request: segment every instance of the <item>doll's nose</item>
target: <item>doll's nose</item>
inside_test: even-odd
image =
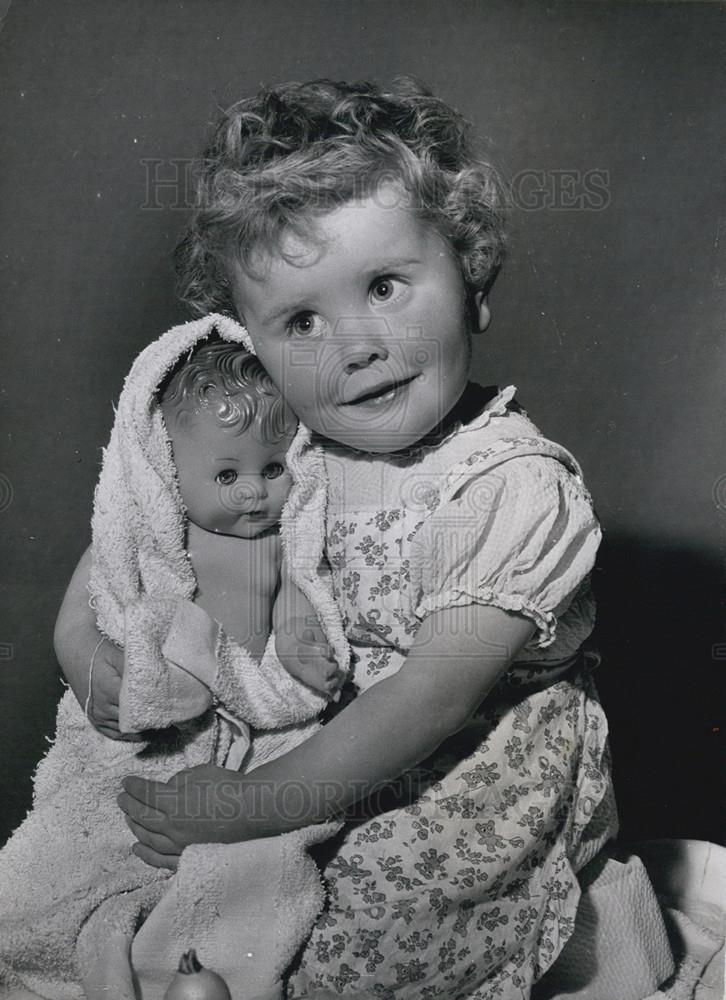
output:
[[[243,512],[255,509],[258,503],[268,497],[266,482],[262,477],[251,477],[247,479],[240,478],[229,492],[228,503],[236,510]]]

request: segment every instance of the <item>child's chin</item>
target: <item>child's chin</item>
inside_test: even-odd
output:
[[[418,430],[408,433],[402,431],[388,430],[387,432],[363,433],[359,432],[343,433],[336,435],[337,442],[357,451],[373,454],[392,454],[407,449],[419,442],[426,435]]]

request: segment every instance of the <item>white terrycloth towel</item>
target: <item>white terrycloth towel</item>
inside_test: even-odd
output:
[[[185,548],[185,518],[168,439],[155,391],[177,360],[212,332],[250,348],[245,330],[228,317],[212,315],[170,330],[141,353],[126,379],[95,497],[90,591],[100,631],[126,650],[119,722],[126,731],[162,730],[145,744],[112,742],[92,729],[70,691],[60,701],[55,742],[35,772],[33,809],[0,854],[0,984],[26,987],[51,1000],[80,1000],[85,996],[161,999],[183,951],[195,945],[203,963],[225,974],[235,1000],[275,994],[282,972],[306,936],[324,900],[323,884],[306,848],[338,829],[331,823],[263,840],[231,845],[200,845],[184,851],[176,875],[146,865],[130,852],[134,840],[115,802],[122,777],[131,773],[164,781],[183,768],[210,762],[251,769],[289,750],[317,729],[315,718],[326,701],[291,678],[276,659],[272,636],[259,663],[192,602],[197,584]],[[309,446],[309,432],[301,427],[287,457],[296,480],[286,506],[286,519],[308,524],[309,556],[299,549],[289,571],[311,602],[340,664],[347,667],[349,652],[328,579],[317,567],[323,534],[325,493],[322,456]],[[305,450],[304,471],[295,460]]]

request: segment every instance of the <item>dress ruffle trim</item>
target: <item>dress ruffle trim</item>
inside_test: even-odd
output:
[[[480,428],[488,425],[492,418],[497,417],[505,416],[509,405],[513,400],[517,391],[515,385],[510,385],[498,393],[485,407],[480,416],[476,418],[472,421],[470,426]]]
[[[507,415],[509,405],[514,398],[517,390],[515,385],[510,385],[503,389],[487,403],[481,413],[465,425],[458,421],[442,441],[438,443],[437,447],[445,443],[462,432],[477,431],[489,425],[492,419]]]
[[[511,385],[502,390],[487,403],[482,411],[468,423],[464,425],[459,419],[452,426],[442,437],[432,440],[426,437],[404,449],[383,455],[376,453],[369,454],[362,452],[358,454],[359,459],[366,459],[372,463],[380,463],[382,460],[398,464],[413,461],[424,453],[436,450],[447,444],[450,440],[463,432],[478,430],[488,425],[493,418],[506,416],[509,403],[514,399],[516,392],[516,387]]]
[[[427,614],[453,607],[458,607],[470,604],[480,604],[498,607],[503,610],[522,614],[531,619],[537,627],[538,637],[535,644],[537,648],[546,648],[554,642],[556,635],[557,618],[550,612],[544,611],[521,595],[501,593],[489,586],[480,586],[475,593],[466,589],[452,588],[422,599],[415,611],[416,616],[421,619]]]

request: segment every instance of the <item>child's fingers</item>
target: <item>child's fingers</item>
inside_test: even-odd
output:
[[[337,664],[326,661],[325,664],[325,675],[326,679],[331,686],[338,686],[342,681],[342,675],[337,666]]]
[[[99,704],[97,700],[92,700],[86,713],[89,721],[94,728],[105,736],[115,739],[123,738],[119,733],[118,711],[103,704]]]
[[[320,632],[312,628],[307,628],[303,630],[302,637],[302,642],[307,645],[314,646],[320,645],[322,640],[322,636]]]
[[[132,742],[143,742],[149,739],[149,733],[121,732],[118,723],[118,714],[115,719],[104,716],[97,712],[91,712],[89,716],[89,720],[95,729],[103,735],[108,738],[119,741]]]
[[[164,817],[163,806],[167,800],[176,798],[173,792],[166,783],[143,778],[133,775],[129,775],[122,780],[124,791],[117,800],[122,809],[137,818],[160,820]]]
[[[143,742],[147,737],[140,733],[122,733],[119,729],[104,725],[94,725],[97,731],[108,738],[118,741],[131,742]]]
[[[94,716],[105,724],[112,723],[118,724],[119,718],[119,711],[118,704],[109,703],[100,699],[96,700],[94,698],[93,711]]]
[[[325,651],[325,658],[334,659],[334,655],[332,647],[330,646],[322,629],[309,627],[304,630],[302,634],[301,639],[304,644],[317,647]]]
[[[124,662],[124,653],[110,642],[106,642],[101,648],[102,656],[100,657],[103,665],[108,667],[112,671],[120,678],[123,674]]]
[[[118,726],[119,712],[120,679],[113,675],[111,679],[102,676],[94,677],[90,702],[90,713],[91,720],[95,725],[99,724]]]
[[[157,833],[166,818],[164,813],[143,802],[138,801],[129,793],[125,791],[118,795],[116,800],[118,805],[124,813],[126,822],[140,825],[151,832]]]
[[[332,665],[328,672],[325,674],[324,683],[325,692],[332,698],[337,701],[340,695],[341,690],[346,678],[346,674],[337,667],[337,665]]]
[[[337,663],[333,649],[322,633],[316,634],[310,629],[303,634],[302,640],[297,647],[297,655],[306,654],[308,657],[313,656],[332,662],[334,664]]]
[[[326,659],[324,647],[316,643],[307,643],[296,646],[296,654],[299,660],[306,664],[312,664],[318,661]]]
[[[132,849],[133,853],[148,865],[159,868],[167,868],[173,871],[177,869],[179,861],[179,855],[173,855],[161,854],[141,843],[135,843]]]
[[[127,825],[134,835],[139,843],[143,844],[159,854],[170,855],[177,855],[180,853],[173,842],[169,838],[162,834],[152,832],[137,823],[126,814],[124,818]]]
[[[341,697],[343,687],[348,677],[347,672],[337,667],[331,678],[330,685],[330,689],[331,697],[334,702],[338,702]]]
[[[347,676],[341,671],[337,671],[334,675],[332,675],[329,681],[329,689],[331,693],[339,695]]]
[[[121,677],[107,666],[104,670],[94,673],[92,680],[94,692],[108,700],[117,703],[119,697],[121,686]]]
[[[93,723],[95,729],[100,733],[106,737],[113,740],[122,740],[126,739],[126,735],[121,733],[120,730],[98,723]]]

